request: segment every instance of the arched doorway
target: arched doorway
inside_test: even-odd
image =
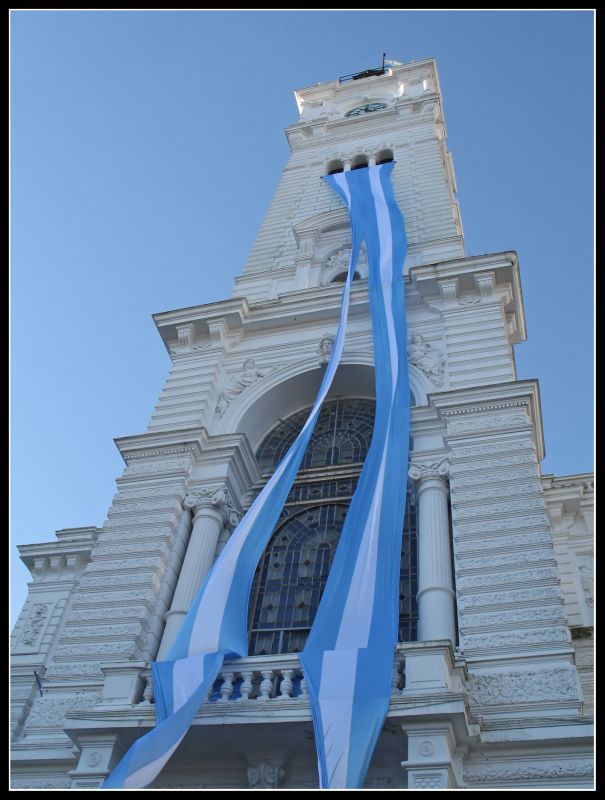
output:
[[[324,403],[308,448],[275,530],[256,571],[250,598],[249,628],[250,632],[249,655],[259,655],[302,651],[311,627],[324,589],[351,498],[354,492],[371,441],[376,401],[364,398],[334,398]],[[408,488],[401,557],[400,586],[399,641],[415,641],[417,637],[417,575],[416,508],[413,492]],[[256,457],[262,474],[269,477],[304,424],[309,412],[307,408],[288,417],[272,429],[257,448]]]

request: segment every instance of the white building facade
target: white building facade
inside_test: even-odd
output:
[[[391,706],[365,781],[369,788],[587,788],[593,785],[592,727],[593,475],[542,476],[543,440],[538,382],[517,379],[512,346],[526,338],[518,259],[514,252],[466,256],[434,60],[390,65],[383,74],[322,84],[295,92],[300,118],[285,131],[292,152],[254,247],[230,299],[154,315],[173,363],[146,433],[115,440],[126,464],[104,526],[57,531],[56,542],[19,547],[32,576],[28,597],[14,630],[12,665],[12,785],[17,788],[98,787],[131,743],[155,724],[149,662],[164,657],[200,584],[235,526],[295,436],[318,389],[335,331],[350,246],[350,225],[345,207],[321,178],[329,172],[395,160],[392,180],[410,243],[405,268],[412,412],[408,502],[401,561],[400,642],[394,655]],[[313,788],[319,785],[311,713],[298,657],[311,624],[371,435],[374,406],[373,358],[364,252],[354,281],[343,359],[305,460],[255,578],[250,605],[250,657],[228,661],[189,733],[151,788]]]

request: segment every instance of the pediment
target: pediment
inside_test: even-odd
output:
[[[300,245],[300,240],[309,237],[312,233],[324,234],[332,231],[350,228],[350,223],[348,211],[344,207],[319,214],[302,221],[292,226],[297,245]]]

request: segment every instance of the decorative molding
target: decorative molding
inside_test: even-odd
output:
[[[20,789],[71,789],[71,781],[69,777],[65,776],[60,777],[52,778],[51,777],[34,779],[26,778],[13,778],[11,782],[11,788],[19,790]]]
[[[253,358],[248,358],[243,364],[242,370],[239,374],[232,377],[219,394],[217,405],[215,410],[219,418],[223,416],[231,404],[242,392],[268,374],[268,371],[263,372],[258,369]]]
[[[542,488],[539,482],[535,481],[521,488],[515,484],[511,485],[493,486],[489,487],[464,491],[456,490],[456,500],[458,504],[474,502],[485,500],[489,501],[507,497],[518,497],[523,494],[542,495]]]
[[[66,658],[82,658],[82,660],[88,660],[88,656],[93,656],[93,658],[98,658],[102,656],[120,656],[126,659],[130,658],[137,650],[136,646],[134,642],[117,642],[105,643],[100,642],[92,644],[64,645],[57,647],[55,654],[55,660]]]
[[[190,469],[192,465],[191,459],[187,458],[179,459],[167,459],[159,462],[141,463],[128,463],[124,473],[124,477],[130,477],[136,475],[143,475],[172,472],[178,470],[183,470]]]
[[[66,712],[77,709],[90,708],[100,701],[101,693],[78,690],[68,696],[59,696],[46,694],[42,697],[38,697],[35,701],[27,721],[25,725],[26,729],[35,728],[62,728]]]
[[[483,609],[487,606],[499,606],[512,605],[516,606],[521,603],[546,602],[550,600],[561,601],[561,593],[558,586],[546,586],[542,587],[518,589],[513,591],[505,591],[466,595],[458,595],[458,609],[469,611],[474,608]]]
[[[66,621],[66,632],[69,631],[71,623],[78,623],[90,621],[94,621],[107,622],[108,610],[107,605],[99,603],[100,608],[89,610],[71,611]],[[117,620],[124,619],[143,618],[152,607],[151,602],[148,607],[127,605],[123,607],[112,607],[110,612],[112,619]],[[140,599],[137,594],[136,600]]]
[[[478,405],[467,406],[459,408],[446,408],[440,410],[443,417],[450,417],[472,414],[484,414],[495,410],[498,411],[506,409],[519,408],[527,408],[528,404],[528,399],[523,399],[495,402]]]
[[[558,571],[555,567],[545,567],[536,569],[508,571],[500,574],[482,574],[467,576],[461,576],[457,578],[456,583],[458,589],[472,589],[486,587],[491,590],[494,587],[499,585],[506,586],[513,583],[518,584],[526,584],[546,580],[557,581],[559,576]]]
[[[488,650],[498,647],[513,647],[521,645],[537,646],[544,643],[568,643],[570,639],[566,628],[561,625],[557,627],[521,629],[513,631],[506,631],[463,636],[464,642],[463,650]]]
[[[448,421],[448,433],[455,434],[505,428],[510,428],[529,425],[529,417],[526,412],[517,412],[519,413],[500,414],[496,416],[492,416],[480,417],[476,419],[460,420],[452,420]]]
[[[444,381],[444,372],[445,360],[441,351],[437,349],[425,340],[421,333],[417,333],[412,335],[408,338],[407,351],[407,355],[409,363],[415,366],[436,386],[441,386]]]
[[[484,516],[488,514],[495,515],[515,513],[519,511],[532,511],[545,510],[543,498],[539,497],[526,500],[520,500],[498,503],[491,503],[477,504],[473,506],[464,508],[456,507],[452,509],[452,513],[453,519],[469,519]]]
[[[497,471],[481,470],[481,478],[477,474],[477,469],[461,471],[459,465],[452,464],[450,482],[451,491],[469,487],[476,487],[479,481],[487,485],[504,481],[512,481],[517,486],[523,485],[524,491],[530,483],[540,485],[537,466],[535,462],[529,467],[518,466],[514,471],[506,472],[508,464],[503,464]],[[524,459],[520,464],[528,464]]]
[[[528,440],[524,439],[520,441],[518,440],[461,447],[454,447],[452,451],[452,457],[455,457],[457,463],[459,459],[467,458],[472,459],[485,454],[490,455],[521,450],[526,451],[535,457],[535,449],[533,443]]]
[[[91,767],[97,766],[102,760],[102,755],[98,751],[94,751],[89,753],[85,760],[86,764]]]
[[[87,677],[94,676],[102,679],[103,675],[100,668],[100,661],[89,661],[85,662],[66,664],[54,664],[48,667],[45,678],[82,677]]]
[[[482,473],[492,469],[501,469],[505,467],[522,466],[532,465],[534,471],[527,473],[532,477],[534,477],[539,480],[535,456],[509,456],[490,459],[477,459],[473,462],[453,462],[453,472],[455,476],[464,476],[470,473],[476,474],[479,470]],[[515,470],[513,478],[518,479],[519,475]],[[505,476],[501,476],[501,480]],[[477,480],[475,477],[475,484]]]
[[[579,760],[567,761],[559,758],[555,761],[540,764],[504,763],[496,764],[466,765],[463,772],[465,782],[474,783],[486,783],[494,781],[507,781],[536,780],[568,778],[591,777],[594,772],[592,763],[586,760]]]
[[[554,606],[537,608],[505,610],[480,614],[467,613],[461,618],[460,626],[462,630],[493,626],[508,626],[522,624],[533,624],[544,621],[565,623],[564,608],[560,605]]]
[[[210,489],[203,489],[190,493],[185,497],[184,506],[192,510],[197,515],[202,508],[211,508],[219,511],[223,517],[223,524],[231,527],[235,527],[241,519],[241,515],[236,508],[230,493],[225,487]]]
[[[464,571],[480,569],[483,570],[494,570],[497,568],[513,566],[519,564],[525,565],[531,563],[549,561],[555,561],[555,557],[554,552],[550,549],[544,549],[502,554],[493,554],[481,557],[466,557],[458,562],[459,569]]]
[[[545,531],[509,535],[504,537],[500,536],[489,538],[479,538],[467,539],[457,542],[456,553],[460,555],[488,550],[504,550],[514,547],[520,547],[543,544],[550,544],[552,540],[549,532]]]
[[[448,457],[441,456],[432,461],[425,460],[425,461],[414,459],[409,467],[408,474],[411,479],[415,481],[421,481],[430,478],[447,478],[450,468]]]
[[[324,285],[329,284],[338,275],[348,270],[352,253],[351,246],[340,247],[340,248],[327,257],[324,269],[324,278],[321,283]],[[368,264],[365,243],[361,246],[355,270],[362,280],[368,278]]]
[[[62,641],[69,641],[79,639],[83,639],[94,640],[98,638],[105,640],[110,640],[114,637],[124,637],[137,636],[142,633],[142,623],[128,623],[126,624],[115,624],[89,625],[85,627],[69,627],[65,629]],[[104,623],[107,619],[107,612],[105,618]]]
[[[521,516],[508,519],[492,520],[488,520],[477,522],[455,523],[455,533],[459,536],[466,534],[470,535],[479,533],[496,531],[501,530],[507,531],[516,529],[534,527],[549,529],[548,520],[545,514],[537,514],[533,515]]]
[[[413,788],[426,789],[445,788],[444,779],[442,773],[436,773],[422,774],[415,771],[412,776],[413,782]]]
[[[250,765],[247,770],[247,777],[250,788],[255,789],[278,789],[284,780],[286,775],[285,766],[285,761],[281,759],[280,763],[274,763],[264,760],[253,763],[249,761]]]

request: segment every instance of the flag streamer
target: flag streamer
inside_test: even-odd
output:
[[[361,243],[365,238],[369,268],[369,288],[375,353],[376,415],[372,442],[348,513],[322,601],[301,659],[309,689],[318,752],[321,787],[360,787],[388,708],[394,647],[397,639],[398,575],[406,492],[405,481],[408,453],[409,401],[402,271],[406,245],[403,219],[395,202],[390,181],[393,162],[325,177],[346,203],[352,222],[351,258],[343,293],[338,330],[318,394],[304,426],[272,476],[239,523],[200,588],[165,661],[152,663],[156,726],[135,742],[104,783],[103,788],[144,788],[154,780],[181,742],[213,685],[225,658],[247,656],[248,601],[255,570],[270,538],[297,473],[342,354],[352,278]]]

